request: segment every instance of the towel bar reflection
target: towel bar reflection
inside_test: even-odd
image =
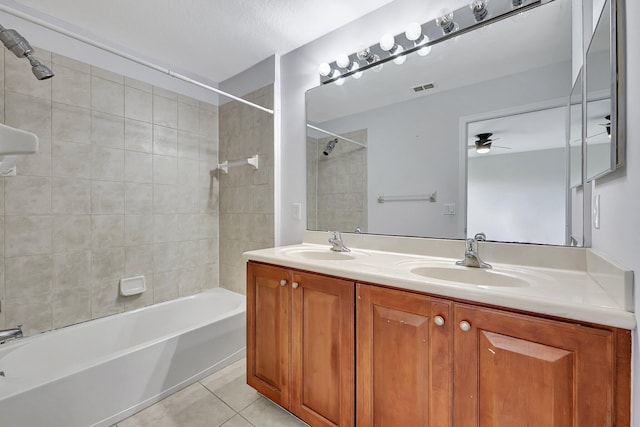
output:
[[[222,170],[225,174],[228,173],[228,169],[230,168],[247,165],[252,165],[255,169],[259,169],[259,158],[258,154],[254,155],[254,156],[244,159],[228,162],[230,161],[226,161],[217,165],[217,169]]]
[[[385,196],[384,194],[380,194],[377,199],[379,203],[391,202],[402,201],[420,201],[437,202],[437,192],[434,192],[428,195],[417,195],[395,196]]]

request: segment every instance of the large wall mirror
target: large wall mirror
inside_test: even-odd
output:
[[[360,79],[347,78],[343,85],[327,84],[307,91],[307,213],[308,229],[441,238],[463,238],[484,231],[488,240],[563,245],[577,244],[582,239],[571,239],[576,213],[572,211],[572,197],[580,188],[569,180],[569,101],[572,90],[572,0],[554,0],[534,8],[434,44],[427,56],[410,53],[402,66],[391,62],[366,70]],[[582,164],[581,150],[575,150],[571,163]]]

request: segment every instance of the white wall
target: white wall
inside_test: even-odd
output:
[[[640,26],[634,24],[640,19],[640,1],[628,0],[626,4],[627,12],[626,17],[627,67],[626,71],[627,81],[627,123],[626,130],[627,144],[626,167],[622,170],[596,181],[594,188],[594,195],[600,195],[601,210],[600,215],[600,230],[592,229],[592,248],[636,272],[635,286],[636,310],[637,321],[640,325],[640,293],[638,279],[640,275],[640,125],[640,113],[640,78]],[[634,339],[633,354],[633,390],[634,426],[640,426],[640,351],[638,329],[633,332]]]
[[[236,96],[241,97],[269,85],[273,84],[275,79],[275,56],[273,55],[268,58],[258,63],[244,71],[224,81],[220,82],[219,89]],[[221,94],[220,105],[230,101],[230,99]]]
[[[468,168],[468,176],[467,235],[471,236],[483,231],[489,240],[524,242],[565,245],[565,212],[566,196],[565,153],[564,148],[556,149],[474,157],[469,159]]]

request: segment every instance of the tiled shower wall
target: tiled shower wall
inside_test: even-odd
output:
[[[0,178],[0,279],[0,328],[23,324],[25,332],[30,334],[124,311],[194,293],[206,288],[218,286],[218,209],[217,184],[209,172],[217,163],[218,112],[216,107],[55,54],[37,49],[37,57],[51,67],[56,75],[51,80],[37,81],[26,62],[3,49],[0,55],[1,120],[6,124],[36,133],[40,139],[39,153],[21,158],[17,164],[18,176]],[[147,291],[139,296],[121,297],[118,291],[119,278],[146,275]]]
[[[250,250],[274,246],[274,221],[273,116],[260,110],[232,101],[219,107],[220,162],[245,159],[254,155],[259,154],[259,166],[257,170],[248,165],[230,168],[227,175],[218,171],[220,186],[220,281],[222,286],[244,294],[246,286],[245,282],[246,272],[242,252]],[[246,96],[244,98],[264,107],[273,108],[273,85],[269,85]]]
[[[363,232],[367,232],[368,228],[367,189],[367,161],[366,148],[341,139],[327,156],[323,154],[326,144],[335,137],[326,137],[318,139],[307,137],[307,213],[308,229],[315,230],[335,230],[345,232],[353,232],[358,228]],[[341,134],[345,137],[367,145],[367,129]]]

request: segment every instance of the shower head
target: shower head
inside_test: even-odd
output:
[[[336,138],[334,139],[329,141],[326,146],[324,150],[323,149],[323,154],[328,156],[329,154],[335,147],[338,142],[338,138]]]
[[[38,80],[42,80],[50,78],[54,76],[53,72],[49,68],[38,61],[33,55],[34,51],[28,41],[16,31],[12,29],[6,29],[0,25],[0,39],[6,48],[13,52],[17,57],[21,58],[26,57],[31,63],[33,73]]]

